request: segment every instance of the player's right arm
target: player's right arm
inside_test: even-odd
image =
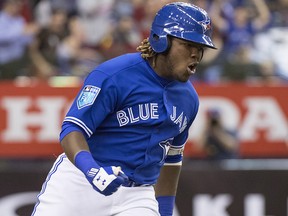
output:
[[[89,151],[89,148],[84,136],[82,133],[77,131],[73,131],[65,136],[62,140],[61,143],[63,149],[66,155],[71,162],[75,164],[75,156],[81,151]]]
[[[87,141],[93,134],[106,116],[110,113],[114,106],[115,96],[116,92],[114,83],[109,78],[106,74],[99,71],[94,71],[89,74],[77,96],[71,106],[62,124],[62,130],[60,134],[60,142],[69,160],[80,170],[81,170],[94,189],[107,196],[115,192],[128,178],[121,170],[119,167],[111,166],[101,167],[91,153]]]

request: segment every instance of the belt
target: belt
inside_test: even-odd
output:
[[[151,186],[151,184],[144,184],[136,183],[135,181],[129,180],[125,182],[124,183],[122,186],[127,187],[142,187]]]

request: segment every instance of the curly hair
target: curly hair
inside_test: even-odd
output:
[[[141,54],[142,58],[147,59],[152,57],[156,55],[157,54],[152,48],[149,42],[148,38],[147,38],[145,39],[141,42],[141,44],[135,49],[140,52],[141,52]]]

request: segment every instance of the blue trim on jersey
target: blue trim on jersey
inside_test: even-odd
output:
[[[52,176],[57,170],[59,166],[67,156],[64,154],[62,154],[57,160],[54,165],[51,169],[47,176],[46,180],[45,181],[42,186],[42,188],[40,192],[37,197],[37,201],[38,200],[34,207],[33,211],[31,216],[33,216],[35,213],[37,207],[40,203],[39,198],[42,194],[44,194],[48,183],[50,180]]]

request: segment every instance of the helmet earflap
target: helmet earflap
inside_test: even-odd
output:
[[[168,42],[167,35],[163,36],[165,35],[160,36],[153,32],[151,32],[151,34],[149,38],[149,41],[152,46],[153,50],[157,53],[161,53],[166,51],[168,48]]]
[[[152,34],[151,32],[151,36],[149,37],[149,41],[151,45],[152,43],[153,50],[158,53],[168,52],[171,47],[171,37],[168,35],[163,36],[161,37],[154,33]]]

